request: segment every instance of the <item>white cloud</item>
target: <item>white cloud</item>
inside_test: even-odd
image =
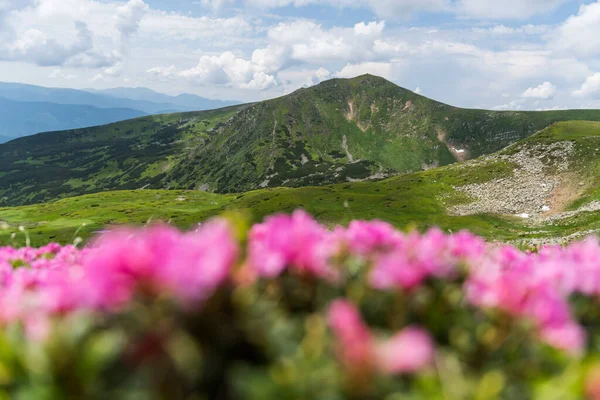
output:
[[[247,83],[243,83],[243,82],[239,84],[240,88],[245,89],[253,89],[262,91],[278,85],[277,79],[272,75],[267,74],[264,72],[258,72],[253,75],[253,79]]]
[[[122,37],[123,41],[127,41],[129,37],[138,31],[142,19],[149,10],[149,6],[142,0],[131,0],[124,5],[117,8],[115,15],[116,23],[116,27]]]
[[[117,51],[107,51],[97,46],[98,35],[92,30],[92,25],[97,32],[99,26],[106,31],[106,21],[99,25],[97,18],[108,19],[114,12],[109,6],[87,0],[21,0],[8,2],[9,7],[4,6],[0,14],[0,59],[11,61],[26,62],[41,66],[65,66],[91,68],[107,68],[120,61],[121,57]]]
[[[595,73],[587,78],[578,90],[573,91],[573,96],[577,97],[581,97],[600,96],[600,73]]]
[[[247,35],[253,31],[253,27],[247,20],[242,17],[238,16],[227,18],[214,18],[206,16],[198,17],[192,17],[177,13],[170,13],[159,10],[150,9],[143,19],[140,22],[140,36],[146,37],[154,42],[159,41],[175,41],[180,42],[197,40],[205,43],[209,38],[212,43],[216,39],[226,39],[243,42],[248,40]]]
[[[4,47],[0,53],[0,59],[9,60],[27,61],[42,66],[55,66],[68,65],[92,67],[101,67],[110,65],[113,61],[111,57],[99,52],[94,51],[94,41],[92,33],[84,22],[80,21],[75,21],[75,30],[70,43],[63,43],[54,38],[50,37],[44,32],[37,29],[29,29],[23,32],[11,43],[5,43]]]
[[[417,94],[421,94],[420,95],[423,93],[421,88],[419,87],[418,87],[413,91]]]
[[[364,62],[366,63],[352,64],[348,64],[341,70],[335,74],[335,77],[344,78],[350,78],[365,74],[370,74],[380,76],[390,80],[394,79],[395,75],[395,71],[394,64],[390,63],[376,62]]]
[[[486,28],[481,28],[479,27],[473,28],[473,32],[480,34],[485,34],[501,36],[518,35],[528,35],[533,36],[546,34],[554,28],[548,25],[536,25],[529,24],[518,27],[508,27],[504,25],[496,25],[492,27]]]
[[[374,50],[376,43],[382,35],[385,28],[385,22],[358,23],[352,28],[337,28],[325,29],[320,25],[308,20],[299,20],[289,23],[281,23],[269,30],[267,35],[269,40],[286,49],[290,59],[298,62],[323,64],[329,62],[357,62],[377,59],[377,55]]]
[[[379,37],[383,32],[385,28],[385,21],[377,22],[372,21],[367,24],[363,22],[355,24],[354,29],[355,35],[360,36],[360,35],[370,37]]]
[[[198,63],[195,67],[183,70],[178,70],[174,65],[153,67],[146,72],[164,78],[182,78],[194,84],[203,85],[230,86],[242,89],[250,89],[262,91],[266,90],[278,85],[278,81],[275,75],[269,74],[270,68],[254,60],[249,60],[239,57],[228,51],[218,55],[206,55],[201,57]],[[264,57],[259,56],[255,57],[258,61],[264,61]],[[269,52],[261,51],[260,56]]]
[[[511,102],[493,107],[492,109],[497,111],[512,110],[522,110],[525,102],[525,100],[513,100]]]
[[[574,53],[579,56],[586,57],[591,57],[600,55],[600,1],[588,5],[584,5],[580,7],[578,14],[570,17],[559,27],[553,42],[554,47],[559,50],[570,54]]]
[[[109,67],[104,69],[101,73],[95,75],[92,79],[93,80],[101,80],[106,78],[115,77],[121,76],[124,70],[124,63],[120,61]]]
[[[270,45],[265,48],[255,50],[252,54],[252,62],[266,71],[271,72],[276,72],[283,68],[289,61],[290,51],[284,47]]]
[[[171,65],[167,66],[158,66],[151,68],[146,71],[147,72],[155,76],[159,76],[165,78],[171,77],[177,74],[177,69],[175,65]]]
[[[415,13],[424,11],[434,12],[447,11],[451,10],[451,0],[366,0],[361,2],[354,0],[244,0],[242,1],[246,6],[270,9],[290,6],[301,7],[309,5],[322,5],[340,8],[368,8],[377,15],[382,18],[406,18]],[[221,9],[228,5],[232,5],[235,0],[201,0],[201,3],[214,9]]]
[[[496,19],[524,19],[534,15],[548,13],[569,0],[504,0],[500,1],[484,0],[366,0],[362,1],[350,0],[241,0],[246,6],[267,9],[272,9],[289,6],[301,7],[309,5],[321,5],[339,8],[367,8],[381,18],[386,19],[396,18],[405,19],[416,13],[427,12],[445,12],[473,18]],[[199,3],[217,10],[223,9],[235,4],[235,0],[201,0]]]
[[[331,72],[325,68],[324,67],[320,67],[315,73],[315,77],[320,81],[322,81],[330,77],[331,76]]]
[[[569,0],[503,0],[499,1],[491,0],[459,0],[455,9],[458,13],[472,18],[495,19],[525,19],[537,14],[543,14],[548,13]]]
[[[538,86],[529,88],[523,92],[522,96],[523,98],[542,99],[546,100],[552,98],[556,93],[557,89],[555,85],[547,81]]]
[[[48,77],[52,79],[56,79],[73,80],[77,78],[76,74],[72,74],[66,73],[60,69],[55,69]],[[0,1],[0,5],[2,4]]]

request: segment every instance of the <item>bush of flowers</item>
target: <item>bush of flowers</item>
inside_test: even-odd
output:
[[[291,215],[275,215],[248,229],[237,219],[215,219],[190,232],[181,232],[165,224],[107,232],[82,249],[54,244],[39,248],[0,248],[0,397],[25,399],[134,398],[154,399],[600,399],[600,306],[600,242],[594,238],[567,246],[523,251],[507,245],[488,243],[466,232],[446,234],[436,228],[424,233],[398,231],[385,222],[354,221],[347,227],[327,229],[301,210]]]

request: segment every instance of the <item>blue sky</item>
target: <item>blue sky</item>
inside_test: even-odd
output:
[[[600,0],[362,0],[149,0],[0,0],[0,75],[2,80],[57,87],[98,88],[141,86],[172,94],[188,92],[212,98],[252,101],[274,97],[336,77],[346,78],[365,73],[380,75],[404,87],[457,106],[498,109],[600,108]]]

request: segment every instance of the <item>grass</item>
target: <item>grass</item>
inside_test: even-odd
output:
[[[473,164],[456,164],[417,173],[403,175],[378,182],[346,183],[315,187],[265,189],[238,194],[223,195],[194,191],[170,190],[129,190],[104,192],[74,197],[37,205],[0,208],[0,221],[8,223],[9,229],[0,232],[0,244],[24,244],[24,235],[17,230],[19,226],[25,227],[34,246],[53,241],[68,243],[74,240],[76,234],[87,240],[96,232],[108,227],[126,224],[142,225],[150,221],[166,221],[184,229],[189,229],[199,222],[231,210],[241,210],[248,213],[253,223],[262,220],[265,216],[278,212],[290,212],[300,208],[305,209],[327,225],[346,224],[353,219],[379,219],[387,221],[400,228],[415,228],[423,230],[436,225],[449,232],[467,229],[490,240],[511,241],[528,238],[565,236],[582,231],[600,229],[600,213],[584,213],[556,224],[533,228],[526,225],[522,219],[496,215],[451,216],[447,211],[450,206],[471,201],[466,195],[453,189],[466,184],[486,182],[496,178],[512,176],[515,165],[502,159],[492,157]],[[600,198],[600,159],[597,155],[600,150],[600,122],[569,122],[557,124],[501,152],[507,154],[519,151],[522,147],[568,140],[574,142],[576,152],[569,173],[585,181],[588,186],[582,196],[572,204],[571,208]],[[17,232],[16,240],[11,240],[11,234]]]
[[[253,222],[259,221],[266,216],[276,212],[289,212],[302,207],[327,225],[346,224],[353,219],[383,219],[401,228],[413,227],[423,229],[437,225],[450,232],[467,228],[481,235],[499,240],[517,239],[524,229],[517,222],[494,216],[483,215],[479,216],[455,217],[446,214],[446,205],[467,200],[452,189],[452,185],[462,179],[464,175],[456,172],[444,174],[443,170],[434,170],[426,172],[402,176],[379,182],[350,183],[319,187],[266,189],[238,195],[221,195],[192,191],[145,190],[108,192],[65,199],[40,205],[0,208],[0,220],[10,224],[10,229],[0,232],[0,243],[12,244],[11,233],[17,232],[20,225],[25,227],[34,245],[40,245],[52,241],[67,243],[73,242],[76,230],[85,240],[106,227],[125,224],[143,225],[149,221],[165,220],[186,230],[197,223],[230,210],[242,210],[248,212]],[[496,165],[470,176],[475,180],[484,180],[503,170],[506,166]],[[18,232],[15,244],[23,243],[23,235]]]

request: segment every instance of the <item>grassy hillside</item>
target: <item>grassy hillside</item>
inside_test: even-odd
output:
[[[535,241],[540,238],[568,238],[600,229],[600,214],[593,209],[600,199],[600,122],[568,122],[557,124],[498,153],[468,162],[395,177],[377,182],[360,182],[314,187],[265,189],[242,194],[222,195],[194,191],[154,190],[119,191],[87,195],[44,204],[0,209],[0,219],[10,227],[0,232],[0,242],[10,242],[10,234],[17,231],[20,225],[24,226],[36,245],[55,239],[62,242],[72,241],[76,234],[85,237],[107,226],[126,224],[142,224],[150,220],[164,220],[186,229],[209,217],[231,210],[246,210],[255,222],[274,212],[287,212],[303,207],[328,225],[344,224],[353,219],[383,219],[403,228],[412,226],[422,229],[437,225],[446,230],[468,229],[489,239],[507,241]],[[465,188],[480,185],[480,192],[502,189],[506,181],[518,189],[530,185],[518,162],[524,154],[539,160],[541,171],[535,174],[536,183],[557,182],[546,194],[548,199],[532,197],[528,191],[514,193],[516,207],[527,207],[539,200],[552,206],[552,210],[535,212],[527,219],[517,217],[518,208],[508,214],[495,211],[466,213],[464,207],[477,205],[477,197],[465,192]],[[570,149],[568,165],[564,164],[557,150],[563,147]],[[17,233],[16,243],[24,243],[24,233]],[[455,212],[462,207],[463,214]],[[552,202],[557,197],[561,202]]]
[[[250,105],[232,107],[208,112],[175,114],[143,118],[96,128],[41,134],[0,146],[0,205],[17,205],[39,203],[55,199],[110,190],[137,189],[141,188],[195,190],[224,193],[236,193],[263,188],[316,186],[372,179],[423,170],[494,152],[557,121],[568,120],[600,120],[600,111],[504,112],[459,109],[425,98],[381,78],[367,75],[352,79],[334,79],[308,89],[303,89],[281,98]]]

